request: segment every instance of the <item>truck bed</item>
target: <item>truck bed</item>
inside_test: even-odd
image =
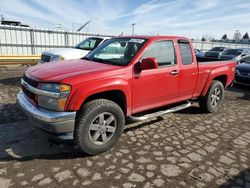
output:
[[[224,84],[225,87],[229,86],[233,81],[234,79],[234,72],[236,64],[236,62],[232,60],[228,60],[209,58],[204,57],[200,58],[197,58],[198,66],[198,70],[199,74],[195,91],[193,95],[194,97],[203,96],[207,93],[206,92],[210,85],[213,79],[217,79],[221,80]]]
[[[198,63],[206,63],[219,62],[223,61],[224,62],[231,62],[235,60],[231,60],[219,59],[215,58],[203,57],[196,57]]]

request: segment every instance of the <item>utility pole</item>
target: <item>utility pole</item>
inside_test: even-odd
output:
[[[132,23],[132,35],[134,35],[134,31],[135,23]]]

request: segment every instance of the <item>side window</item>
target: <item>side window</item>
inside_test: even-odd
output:
[[[100,43],[103,39],[99,38],[89,38],[83,41],[76,45],[78,46],[75,47],[85,50],[92,50],[96,48]]]
[[[89,40],[84,43],[80,45],[80,48],[91,48],[89,49],[94,48],[96,41],[97,40],[91,39]]]
[[[155,57],[156,58],[158,62],[158,66],[167,66],[176,64],[175,54],[174,45],[172,41],[160,41],[154,43],[147,48],[143,56],[143,58],[151,57]]]
[[[182,64],[186,65],[194,63],[193,62],[193,60],[191,48],[189,42],[179,42],[179,46],[181,55]]]

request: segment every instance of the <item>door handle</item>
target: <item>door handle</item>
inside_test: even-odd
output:
[[[178,70],[173,70],[169,73],[172,75],[177,75],[179,73]]]

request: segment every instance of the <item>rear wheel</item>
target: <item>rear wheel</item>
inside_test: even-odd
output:
[[[214,80],[211,85],[206,95],[200,99],[200,106],[203,111],[211,113],[217,112],[224,98],[224,87],[222,83],[220,81]]]
[[[84,152],[91,155],[95,155],[106,151],[110,149],[119,139],[122,133],[124,128],[125,120],[124,114],[121,108],[115,103],[109,100],[103,99],[97,99],[99,100],[94,100],[87,103],[83,106],[82,110],[78,114],[74,134],[74,140],[79,149]]]

